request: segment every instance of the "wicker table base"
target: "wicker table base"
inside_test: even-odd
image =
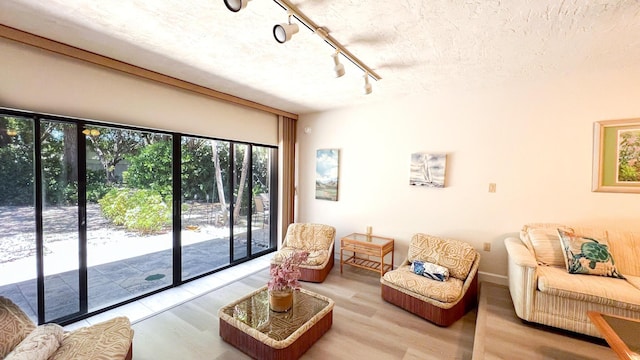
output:
[[[261,288],[241,299],[220,309],[218,313],[220,320],[219,332],[222,339],[255,359],[297,359],[305,352],[325,333],[332,327],[332,313],[334,302],[330,299],[303,289],[295,293],[293,309],[286,313],[278,313],[269,310],[266,288]]]

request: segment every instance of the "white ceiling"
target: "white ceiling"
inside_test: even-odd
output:
[[[377,101],[411,93],[435,93],[444,89],[494,87],[506,82],[527,81],[571,74],[640,66],[640,0],[508,0],[289,0],[298,8],[381,76],[382,80],[373,83],[373,94],[363,95],[363,72],[343,58],[347,73],[343,78],[334,78],[332,57],[333,49],[305,27],[287,43],[279,44],[272,37],[273,24],[286,22],[286,12],[272,0],[252,0],[246,9],[234,14],[227,10],[222,0],[0,0],[0,23],[213,89],[287,111],[300,114]]]

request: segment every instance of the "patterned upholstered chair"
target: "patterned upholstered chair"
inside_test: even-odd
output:
[[[291,223],[288,228],[286,235],[281,248],[274,256],[272,260],[272,265],[280,263],[281,261],[295,251],[308,251],[309,255],[308,259],[300,265],[301,275],[300,280],[311,282],[323,282],[334,265],[334,252],[335,228],[329,225],[305,223]]]
[[[127,317],[117,317],[89,326],[66,332],[58,325],[53,323],[36,326],[22,310],[14,303],[10,299],[0,296],[0,359],[87,360],[97,359],[112,360],[132,360],[132,343],[134,332]]]
[[[397,269],[387,272],[381,279],[381,294],[383,299],[440,326],[449,326],[477,304],[477,295],[478,289],[477,274],[480,258],[479,253],[470,245],[461,241],[422,234],[415,234],[411,240],[407,258]],[[446,281],[439,281],[414,273],[410,265],[415,261],[435,264],[446,268],[450,275]]]

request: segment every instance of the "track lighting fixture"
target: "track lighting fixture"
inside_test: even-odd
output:
[[[369,82],[369,77],[377,81],[381,79],[381,76],[354,55],[331,35],[326,28],[320,26],[302,12],[289,0],[272,0],[286,11],[288,15],[288,23],[277,24],[273,28],[273,35],[278,43],[284,43],[290,40],[292,36],[299,31],[299,27],[297,23],[292,23],[292,17],[295,17],[297,21],[316,34],[327,44],[333,48],[336,52],[332,55],[334,62],[334,71],[337,77],[341,77],[345,75],[345,68],[339,59],[339,55],[341,55],[352,63],[365,73],[364,78],[364,94],[372,94],[372,86]],[[224,0],[225,5],[230,11],[237,12],[245,8],[250,0]]]
[[[340,77],[344,75],[345,74],[345,70],[344,65],[340,63],[338,56],[339,56],[339,51],[336,51],[332,56],[335,64],[334,69],[336,76],[336,77]]]
[[[250,0],[224,0],[224,2],[226,6],[229,10],[233,12],[237,12],[245,8]]]
[[[294,23],[291,23],[291,19],[292,15],[289,15],[288,20],[288,24],[284,24],[284,23],[273,26],[273,34],[276,40],[280,43],[284,43],[292,38],[291,37],[299,31],[298,25]]]
[[[371,94],[372,92],[372,86],[369,82],[369,73],[365,73],[364,75],[364,79],[365,83],[364,90],[365,95]]]

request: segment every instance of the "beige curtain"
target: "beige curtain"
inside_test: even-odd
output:
[[[278,133],[279,139],[279,164],[281,164],[279,177],[280,183],[280,224],[281,222],[278,246],[281,244],[289,224],[294,223],[295,195],[295,162],[296,156],[295,152],[296,146],[296,120],[283,116],[279,116],[278,121],[279,129]]]

